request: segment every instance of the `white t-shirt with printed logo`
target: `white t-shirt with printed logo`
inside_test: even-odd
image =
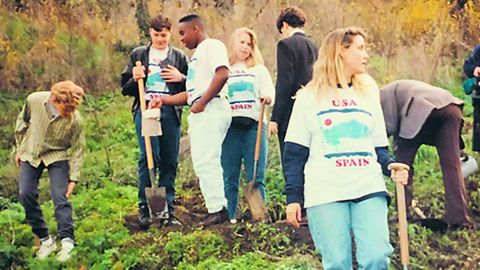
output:
[[[259,119],[260,109],[260,96],[267,96],[272,98],[272,106],[274,95],[274,86],[270,74],[264,65],[259,64],[249,68],[244,64],[235,64],[230,67],[230,74],[228,82],[228,97],[232,113],[232,117],[240,116],[247,117],[257,120]],[[265,121],[266,123],[266,118],[264,116]]]
[[[160,96],[169,94],[169,90],[165,81],[161,76],[161,68],[167,66],[166,60],[168,55],[168,47],[164,50],[160,50],[150,47],[149,54],[149,63],[147,69],[148,76],[147,77],[145,89],[145,96],[146,100],[151,100]]]
[[[388,143],[382,111],[379,99],[379,88],[372,89],[373,93],[365,96],[351,88],[338,90],[341,94],[341,98],[323,98],[320,102],[313,92],[302,91],[296,100],[289,123],[285,141],[302,145],[309,148],[309,156],[304,170],[305,178],[304,190],[305,208],[332,202],[359,198],[365,195],[386,190],[385,184],[380,165],[377,161],[375,147],[387,146]]]
[[[213,78],[218,67],[224,66],[228,68],[228,59],[227,50],[224,44],[220,41],[216,39],[211,39],[209,38],[202,41],[197,47],[191,58],[188,68],[186,83],[186,87],[188,95],[188,104],[192,106],[192,102],[202,96],[206,91],[210,85]],[[225,86],[221,91],[220,95],[225,95]]]

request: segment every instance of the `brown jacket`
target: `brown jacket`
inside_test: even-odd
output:
[[[448,91],[428,84],[420,81],[410,80],[397,80],[385,86],[380,90],[381,102],[383,112],[388,136],[400,137],[406,139],[411,139],[416,136],[421,129],[427,118],[434,109],[439,109],[451,104],[456,104],[463,108],[463,101],[455,97]]]

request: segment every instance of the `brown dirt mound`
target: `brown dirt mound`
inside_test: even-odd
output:
[[[175,210],[173,214],[182,224],[182,226],[172,226],[166,227],[157,220],[153,220],[153,226],[162,232],[167,233],[173,231],[178,231],[184,233],[189,233],[196,229],[200,228],[199,223],[207,217],[208,213],[205,207],[202,195],[195,190],[193,195],[189,195],[188,197],[178,196],[175,201]],[[231,246],[241,241],[241,248],[242,252],[254,251],[253,240],[259,236],[246,227],[256,223],[251,220],[251,215],[248,209],[240,209],[238,224],[225,223],[208,227],[207,229],[221,235],[227,244]],[[314,251],[314,245],[309,232],[308,227],[305,226],[295,229],[284,221],[277,221],[271,225],[281,232],[286,233],[290,237],[292,249],[289,253],[293,254],[294,247],[301,248],[307,246]],[[138,215],[130,215],[125,217],[124,224],[132,234],[144,231],[147,231],[138,225]],[[190,189],[194,188],[191,182],[183,184],[184,188]]]

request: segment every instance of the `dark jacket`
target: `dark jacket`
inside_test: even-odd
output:
[[[303,33],[297,32],[290,37],[280,40],[277,45],[277,73],[275,101],[273,108],[271,120],[277,123],[280,132],[286,132],[290,116],[292,112],[294,101],[292,98],[301,87],[306,85],[310,80],[312,76],[312,67],[317,58],[318,51],[316,47],[310,39]]]
[[[149,55],[150,45],[146,46],[141,46],[134,49],[130,55],[128,62],[121,74],[121,80],[122,94],[126,96],[131,96],[135,97],[132,107],[133,114],[139,107],[138,83],[133,78],[132,69],[136,62],[140,60],[143,66],[148,67],[149,61]],[[187,56],[180,50],[174,47],[170,46],[167,58],[169,64],[175,67],[183,74],[187,74],[189,60]],[[186,90],[185,86],[185,82],[179,82],[175,83],[167,83],[167,87],[172,94],[176,94]],[[177,116],[178,124],[181,123],[182,106],[173,106]],[[147,77],[144,78],[144,84],[147,80]],[[147,71],[145,76],[148,76]]]
[[[473,74],[475,67],[479,67],[480,65],[480,45],[477,45],[473,51],[473,52],[472,56],[468,57],[465,61],[463,66],[463,70],[467,77],[468,76],[470,78],[474,77]]]

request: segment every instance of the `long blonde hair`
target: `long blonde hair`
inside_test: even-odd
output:
[[[257,44],[257,37],[254,31],[246,27],[242,27],[235,30],[230,37],[228,49],[229,53],[229,61],[232,66],[236,61],[235,44],[239,37],[241,33],[245,33],[249,35],[251,40],[251,46],[252,50],[250,55],[247,57],[246,62],[247,67],[252,67],[258,64],[264,64],[264,61]]]
[[[340,55],[342,48],[349,48],[353,42],[353,38],[358,35],[364,38],[367,36],[362,29],[355,27],[337,29],[331,32],[325,37],[319,50],[318,58],[314,65],[313,70],[312,79],[305,88],[306,91],[314,91],[317,95],[317,97],[321,97],[327,94],[333,94],[339,83],[344,88],[348,88],[349,79],[345,78],[345,69],[344,64]],[[354,74],[352,78],[352,84],[354,89],[365,94],[371,91],[372,82],[376,85],[373,80],[367,74]]]

